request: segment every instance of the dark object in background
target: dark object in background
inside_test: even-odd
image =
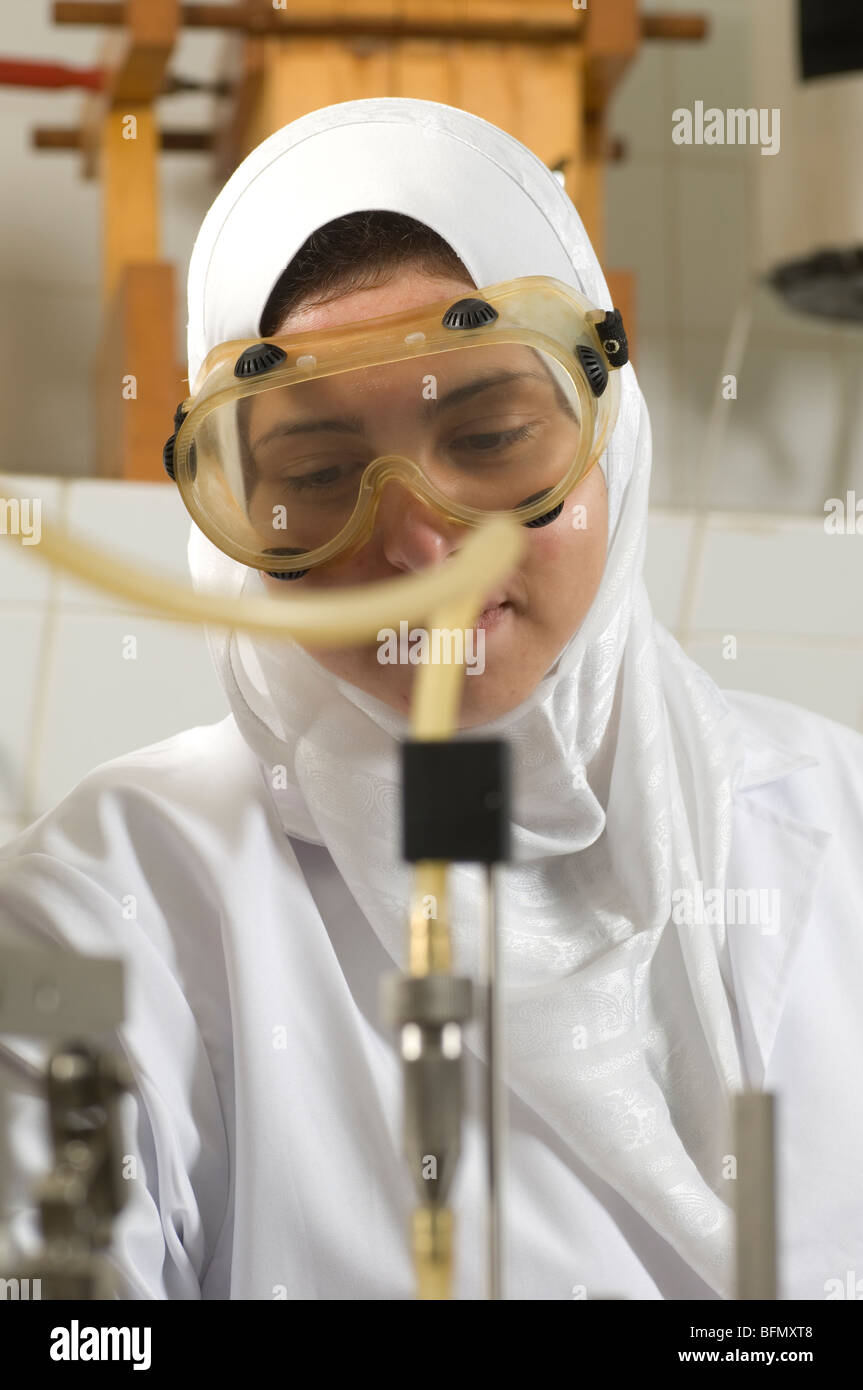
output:
[[[840,195],[833,204],[825,201],[821,245],[815,243],[808,253],[777,264],[764,278],[792,310],[826,320],[863,323],[863,246],[858,239],[859,224],[850,223]],[[797,32],[798,78],[801,83],[863,71],[863,3],[859,0],[797,0]],[[835,240],[827,240],[835,226]]]
[[[790,308],[825,319],[863,322],[863,245],[841,250],[823,250],[777,267],[767,277],[768,282]]]
[[[800,74],[803,80],[829,75],[863,70],[863,8],[860,0],[798,0]]]

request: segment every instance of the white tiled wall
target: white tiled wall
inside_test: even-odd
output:
[[[760,167],[768,163],[754,147],[673,145],[672,111],[700,100],[720,108],[762,106],[752,63],[752,27],[759,0],[643,0],[641,10],[694,10],[707,18],[711,29],[705,42],[646,40],[613,96],[608,115],[609,130],[625,142],[627,158],[607,167],[604,265],[636,271],[637,368],[650,408],[655,443],[653,504],[819,516],[825,499],[853,486],[863,497],[863,331],[794,315],[754,280],[757,188]],[[12,215],[0,218],[0,468],[86,477],[96,465],[92,375],[101,333],[100,280],[99,183],[81,179],[79,160],[67,153],[32,153],[30,128],[44,122],[47,96],[24,89],[0,89],[0,152],[6,185],[13,187]],[[185,355],[185,281],[194,235],[219,189],[207,154],[167,154],[160,160],[161,254],[176,266],[176,322],[165,331],[179,362]],[[751,329],[739,374],[738,397],[723,408],[720,455],[708,483],[704,480],[707,420],[719,383],[725,345],[737,306],[751,290]],[[22,56],[50,49],[57,36],[43,5],[17,5],[6,47]],[[215,32],[185,30],[176,59],[179,72],[212,78],[223,38]],[[211,98],[191,93],[170,98],[172,123],[210,128],[214,118]],[[95,63],[94,34],[67,27],[62,37],[71,61]],[[54,124],[74,124],[78,118],[78,93],[49,93]],[[793,145],[793,132],[783,121],[780,160]]]
[[[642,10],[693,10],[708,16],[711,34],[705,43],[646,41],[611,102],[608,127],[627,144],[627,158],[607,168],[605,265],[636,271],[637,371],[650,408],[654,453],[648,583],[658,615],[723,686],[758,689],[794,700],[863,730],[863,653],[858,597],[863,591],[863,536],[825,536],[823,502],[852,488],[863,499],[863,331],[793,315],[753,279],[755,183],[759,152],[742,146],[675,146],[671,139],[672,111],[700,100],[719,107],[760,106],[749,58],[754,0],[642,0]],[[32,154],[28,130],[44,120],[45,94],[0,90],[0,151],[16,192],[13,215],[0,219],[0,465],[27,473],[20,490],[60,509],[75,529],[109,543],[122,532],[124,551],[186,581],[186,515],[174,491],[163,484],[118,484],[86,479],[94,461],[92,373],[101,331],[98,184],[81,180],[79,162],[67,154]],[[218,719],[227,709],[200,632],[127,612],[116,600],[52,572],[0,534],[0,837],[50,807],[94,764],[188,726]],[[179,292],[173,334],[178,360],[185,350],[185,276],[195,233],[218,188],[206,155],[182,155],[161,160],[162,254],[176,265]],[[748,300],[752,317],[735,400],[723,403],[714,468],[706,473],[707,430],[733,317]],[[9,49],[24,56],[45,47],[52,33],[39,6],[18,6]],[[215,39],[186,32],[178,59],[180,70],[206,78],[216,71]],[[194,95],[171,99],[176,124],[211,125],[210,100]],[[94,62],[93,35],[68,31],[69,61]],[[78,95],[50,94],[55,123],[75,123]],[[124,660],[122,643],[137,637],[136,660]],[[737,637],[736,658],[722,656],[727,635]]]
[[[221,719],[229,708],[211,664],[202,629],[163,621],[136,611],[110,596],[53,571],[39,557],[39,545],[23,546],[16,537],[0,535],[0,649],[3,653],[0,695],[0,837],[6,837],[57,803],[90,769],[105,761],[189,727]],[[9,493],[43,500],[43,519],[53,512],[79,534],[151,566],[189,588],[186,554],[189,520],[178,494],[168,485],[20,476],[2,480]]]
[[[57,803],[93,766],[188,727],[219,720],[228,710],[200,630],[140,615],[94,590],[52,574],[35,552],[12,537],[0,536],[0,649],[4,657],[0,697],[0,838],[5,838]],[[646,564],[647,583],[656,615],[723,687],[757,690],[796,702],[863,730],[863,647],[858,607],[863,587],[863,536],[825,534],[821,518],[655,510],[651,513]],[[128,554],[151,563],[188,586],[185,552],[189,525],[180,498],[169,485],[22,477],[7,479],[8,491],[43,498],[46,507],[111,548],[122,538]],[[736,658],[723,656],[723,641],[729,634],[737,639]],[[130,636],[137,642],[134,660],[125,656]]]
[[[655,505],[818,515],[826,499],[852,487],[863,498],[863,329],[791,313],[757,277],[757,182],[767,160],[752,146],[674,145],[671,136],[673,110],[700,102],[721,108],[764,106],[753,71],[751,31],[759,0],[642,0],[641,9],[694,11],[707,18],[711,31],[704,42],[647,41],[615,93],[609,112],[610,131],[625,142],[627,157],[607,168],[606,242],[604,264],[636,271],[637,370],[650,408],[654,439],[653,501]],[[751,308],[751,324],[738,374],[738,399],[723,403],[721,449],[711,476],[705,479],[707,418],[720,386],[725,349],[737,309],[747,302]],[[795,134],[783,124],[779,159],[786,158]]]

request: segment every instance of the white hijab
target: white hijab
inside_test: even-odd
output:
[[[601,464],[609,492],[609,544],[604,576],[585,620],[530,696],[513,711],[469,736],[502,734],[514,749],[513,864],[505,873],[502,920],[510,1084],[594,1171],[616,1188],[720,1295],[731,1296],[731,1224],[721,1163],[729,1150],[729,1092],[742,1086],[742,1066],[723,975],[725,927],[673,925],[671,893],[677,888],[724,888],[732,825],[732,797],[743,762],[742,732],[718,688],[654,619],[642,576],[651,456],[650,420],[631,364],[623,369],[620,418]],[[193,250],[188,282],[190,382],[209,348],[228,338],[256,338],[261,311],[278,276],[314,229],[348,211],[377,207],[408,214],[434,228],[459,254],[478,287],[524,275],[550,274],[574,286],[599,306],[612,307],[605,280],[574,206],[550,170],[519,141],[471,113],[430,101],[386,97],[342,103],[309,113],[268,137],[234,172],[205,217]],[[325,670],[298,646],[213,631],[209,645],[241,732],[260,760],[286,833],[324,845],[393,961],[404,966],[410,869],[399,860],[398,740],[408,732],[404,718]],[[477,975],[482,879],[474,867],[457,866],[453,876],[453,929],[458,969]],[[188,555],[196,588],[262,594],[260,576],[215,550],[193,524]]]

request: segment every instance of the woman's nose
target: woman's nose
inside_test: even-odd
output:
[[[461,524],[447,520],[437,509],[415,497],[413,493],[396,479],[390,479],[383,487],[379,499],[375,525],[379,546],[391,565],[402,570],[417,571],[440,562],[460,547],[465,529]]]

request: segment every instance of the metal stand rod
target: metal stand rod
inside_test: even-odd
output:
[[[503,1179],[504,1145],[507,1129],[506,1106],[506,1085],[504,1071],[504,1042],[499,984],[500,972],[495,866],[487,865],[486,872],[485,974],[487,986],[485,1027],[488,1064],[486,1094],[487,1173],[488,1181],[488,1274],[489,1296],[491,1300],[503,1300]]]
[[[777,1300],[777,1273],[775,1187],[774,1098],[771,1093],[741,1092],[735,1096],[735,1152],[737,1160],[736,1243],[736,1296],[738,1300]]]

